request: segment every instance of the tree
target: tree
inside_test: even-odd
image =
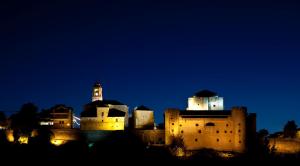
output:
[[[7,124],[7,122],[6,119],[7,121],[5,113],[2,111],[0,111],[0,126],[6,126]]]
[[[284,127],[284,137],[287,138],[295,138],[297,133],[297,126],[294,120],[290,121],[288,121]]]
[[[184,157],[186,153],[186,147],[184,143],[184,139],[181,137],[174,137],[173,136],[172,141],[169,147],[170,150],[173,155],[179,157]]]
[[[37,128],[38,124],[38,120],[37,115],[38,107],[36,106],[32,103],[27,103],[23,105],[18,113],[11,116],[11,128],[13,129],[14,133],[14,137],[16,141],[18,140],[20,136],[25,136],[29,137],[30,136],[33,129]]]
[[[264,129],[262,129],[258,131],[257,136],[257,143],[254,149],[252,150],[254,150],[251,155],[253,155],[254,154],[256,158],[261,160],[264,159],[270,159],[268,158],[272,157],[272,151],[274,151],[274,149],[270,148],[269,141],[268,136],[269,138],[269,134],[268,130]]]
[[[4,112],[2,111],[0,111],[0,122],[2,122],[6,120],[6,116]]]

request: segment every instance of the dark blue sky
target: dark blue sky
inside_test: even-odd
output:
[[[136,106],[143,104],[155,110],[155,115],[158,122],[163,122],[163,111],[169,107],[185,108],[187,104],[187,98],[202,89],[209,89],[217,92],[225,98],[225,107],[229,109],[233,106],[247,106],[250,112],[256,112],[258,129],[267,128],[272,132],[282,129],[284,124],[289,120],[295,120],[300,125],[299,95],[300,89],[299,67],[300,39],[300,4],[295,1],[283,1],[284,3],[273,1],[256,2],[252,1],[208,1],[163,1],[107,1],[66,1],[20,2],[10,1],[6,3],[1,2],[0,11],[1,24],[0,31],[0,110],[9,111],[17,111],[23,103],[32,102],[41,108],[48,108],[61,103],[71,106],[75,109],[77,116],[82,110],[82,106],[91,101],[91,87],[95,81],[99,80],[104,87],[104,98],[118,100],[126,104],[132,109]]]

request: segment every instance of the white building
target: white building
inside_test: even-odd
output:
[[[188,105],[187,110],[199,111],[202,110],[224,110],[224,104],[223,97],[219,97],[216,93],[206,90],[204,90],[197,93],[192,97],[188,98]]]

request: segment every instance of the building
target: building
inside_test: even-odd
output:
[[[215,92],[213,92],[206,90],[205,90],[197,92],[193,97],[188,98],[188,105],[187,110],[192,110],[196,111],[201,110],[223,110],[224,108],[224,106],[223,97],[219,97]]]
[[[124,130],[128,125],[128,106],[125,105],[118,101],[114,100],[103,100],[102,93],[102,88],[100,84],[96,83],[93,88],[92,98],[92,102],[84,106],[84,110],[81,114],[81,122],[80,129],[83,130],[106,130],[110,131],[119,130]]]
[[[60,104],[61,105],[57,105],[47,110],[43,110],[40,114],[40,125],[45,126],[49,126],[54,129],[72,129],[73,127],[73,108]]]
[[[207,91],[200,91],[188,100],[188,110],[171,109],[167,109],[164,114],[165,118],[165,139],[166,145],[170,145],[175,137],[183,140],[187,150],[198,150],[204,148],[214,149],[220,151],[228,151],[243,152],[246,150],[247,132],[248,134],[247,124],[251,124],[253,127],[253,123],[247,122],[248,116],[247,109],[244,107],[234,107],[230,110],[219,110],[224,107],[223,105],[223,98],[219,98],[216,93],[205,90]],[[255,122],[255,117],[252,113],[249,119]],[[197,110],[192,110],[193,107]]]
[[[136,129],[153,129],[154,127],[154,111],[144,106],[139,106],[138,108],[137,106],[133,112],[133,128]]]

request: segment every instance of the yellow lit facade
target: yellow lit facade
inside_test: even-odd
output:
[[[102,92],[102,88],[100,84],[96,83],[93,87],[92,99],[91,103],[85,105],[84,110],[81,114],[80,127],[81,130],[109,130],[107,131],[124,130],[126,126],[127,128],[128,122],[128,107],[125,105],[117,101],[113,100],[103,100]]]
[[[125,113],[121,111],[120,110],[112,109],[108,108],[110,107],[97,107],[97,116],[95,117],[81,117],[81,130],[107,130],[111,131],[118,130],[124,130],[125,126]],[[115,115],[112,113],[110,112],[118,112],[122,114],[117,115]]]
[[[204,148],[214,149],[220,151],[229,151],[244,152],[246,148],[247,118],[248,116],[246,107],[235,107],[230,110],[204,110],[200,109],[196,110],[190,110],[168,109],[165,112],[165,137],[166,145],[170,145],[173,141],[174,138],[182,138],[185,146],[187,150],[198,150]],[[213,96],[208,96],[215,93],[206,92],[201,94],[203,99],[205,94],[209,94],[207,97],[213,98]],[[188,104],[189,104],[188,108],[193,108],[189,100]],[[219,103],[223,104],[223,100]]]
[[[154,111],[144,106],[139,106],[141,107],[137,107],[133,112],[133,128],[136,129],[153,129],[154,127]]]

